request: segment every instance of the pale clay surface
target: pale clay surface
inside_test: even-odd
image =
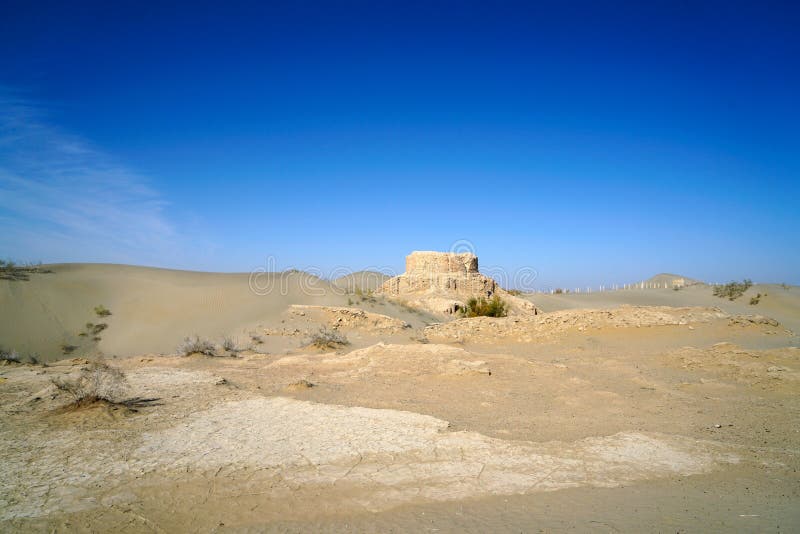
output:
[[[51,435],[39,445],[33,435],[24,440],[4,434],[0,441],[6,476],[2,478],[1,518],[34,517],[60,512],[74,512],[133,498],[131,491],[138,479],[156,471],[161,476],[176,473],[212,474],[219,470],[269,470],[271,478],[279,477],[283,483],[273,494],[278,499],[285,487],[346,486],[348,498],[373,511],[418,499],[439,501],[491,494],[512,494],[580,486],[611,487],[638,480],[677,474],[687,475],[708,472],[719,464],[736,461],[736,456],[722,453],[713,444],[667,436],[624,433],[566,443],[537,443],[505,441],[473,432],[448,432],[446,420],[408,412],[328,405],[277,397],[228,402],[189,415],[175,426],[145,433],[132,440],[120,440],[107,431],[81,432],[67,429]],[[211,379],[207,377],[180,373],[188,385]],[[236,476],[227,482],[236,485]]]

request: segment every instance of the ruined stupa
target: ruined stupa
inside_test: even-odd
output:
[[[469,253],[450,253],[426,251],[414,251],[406,257],[406,272],[388,280],[381,285],[377,292],[406,302],[412,306],[424,309],[438,315],[451,315],[459,312],[470,298],[490,298],[498,294],[508,305],[509,315],[530,314],[535,312],[535,306],[527,300],[516,297],[503,290],[496,281],[479,272],[477,255]]]

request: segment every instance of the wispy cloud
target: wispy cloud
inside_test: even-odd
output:
[[[166,202],[156,191],[148,186],[146,178],[116,161],[112,156],[97,149],[88,141],[64,131],[48,122],[43,112],[36,106],[0,90],[0,228],[0,255],[11,256],[21,260],[70,261],[153,262],[170,250],[176,239],[176,231],[165,215]]]

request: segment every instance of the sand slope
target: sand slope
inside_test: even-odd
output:
[[[0,344],[23,353],[36,352],[46,360],[63,357],[58,347],[62,343],[79,343],[85,340],[76,337],[87,322],[106,322],[109,326],[97,348],[108,354],[124,356],[149,352],[172,352],[185,335],[218,337],[257,322],[274,320],[290,303],[343,304],[346,299],[330,291],[328,284],[301,273],[264,275],[257,281],[262,288],[272,281],[274,289],[265,295],[258,295],[249,288],[250,275],[191,272],[119,265],[93,264],[48,265],[54,273],[33,275],[28,282],[0,281]],[[96,317],[93,310],[99,304],[111,309],[112,315],[104,319]]]
[[[383,273],[375,271],[358,271],[332,280],[331,284],[336,287],[341,288],[351,293],[355,292],[358,289],[365,292],[375,290],[391,277]]]

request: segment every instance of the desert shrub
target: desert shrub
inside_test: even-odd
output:
[[[238,346],[236,342],[232,337],[228,336],[224,336],[222,340],[221,346],[223,350],[229,353],[237,353],[241,350]]]
[[[727,298],[732,301],[743,295],[752,285],[752,280],[746,279],[741,282],[737,282],[733,281],[723,285],[714,285],[713,292],[714,296],[722,298]]]
[[[196,335],[191,337],[186,337],[182,343],[178,346],[178,352],[186,356],[193,354],[200,354],[208,356],[216,356],[216,348],[212,342],[206,339],[202,339]]]
[[[108,328],[108,324],[104,323],[99,323],[101,324],[96,324],[92,327],[91,332],[91,333],[96,334],[98,334],[107,328]]]
[[[250,337],[252,342],[256,344],[263,344],[263,338],[260,336],[255,334],[251,334]]]
[[[754,297],[751,297],[750,301],[749,302],[750,305],[755,305],[759,304],[761,296],[763,295],[760,293],[759,293]]]
[[[554,290],[555,295],[556,294],[563,294],[564,292],[565,291],[561,288],[558,288]]]
[[[480,316],[495,317],[503,317],[507,316],[506,304],[498,295],[494,295],[491,299],[479,298],[471,298],[467,301],[466,306],[462,311],[464,317],[476,317]]]
[[[8,350],[0,347],[0,361],[4,361],[17,363],[21,362],[20,356],[16,350]]]
[[[366,291],[362,290],[359,286],[355,290],[355,295],[363,302],[376,302],[376,298],[374,294],[373,290],[370,289]]]
[[[507,292],[508,293],[513,296],[520,296],[524,293],[521,290],[517,289],[508,289]]]
[[[349,344],[349,340],[342,334],[340,332],[323,327],[317,332],[311,335],[308,344],[323,349],[335,349]]]
[[[785,290],[788,291],[790,287],[790,286],[785,283],[781,283],[780,287]]]
[[[59,347],[63,355],[68,355],[70,354],[79,348],[78,346],[67,343],[62,343]]]
[[[111,311],[106,308],[102,305],[97,305],[94,309],[95,314],[99,317],[106,317],[112,315]]]
[[[51,382],[60,390],[72,396],[75,404],[86,404],[99,401],[104,401],[112,403],[121,403],[128,386],[126,378],[121,371],[102,362],[92,362],[82,369],[77,377],[54,377]]]

